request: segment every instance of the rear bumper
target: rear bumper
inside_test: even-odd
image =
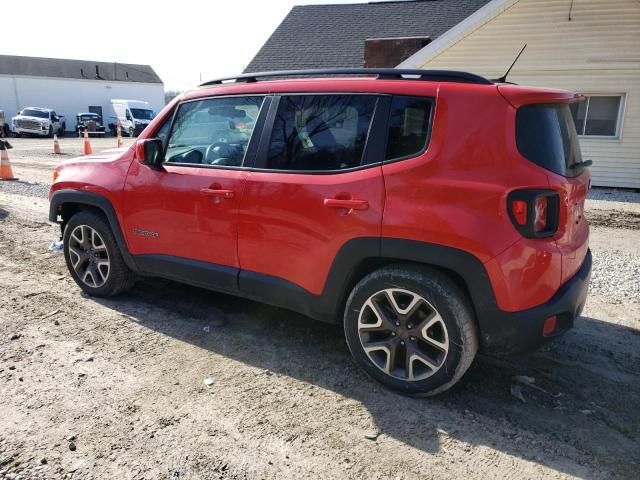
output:
[[[515,312],[507,312],[500,310],[489,316],[484,317],[481,325],[483,345],[488,351],[508,354],[527,353],[533,351],[552,339],[560,336],[573,327],[575,319],[580,315],[586,301],[592,266],[592,256],[589,249],[581,267],[571,279],[562,286],[550,300],[543,304],[527,310]],[[546,319],[554,315],[558,317],[555,331],[547,336],[543,336],[543,326]]]

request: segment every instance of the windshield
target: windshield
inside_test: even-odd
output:
[[[20,115],[48,119],[49,117],[49,113],[43,111],[32,109],[27,108],[22,111]]]
[[[154,117],[154,112],[151,110],[145,109],[131,108],[130,110],[132,114],[135,119],[146,120],[152,120]]]

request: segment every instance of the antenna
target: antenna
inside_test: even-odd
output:
[[[524,44],[524,45],[520,51],[511,65],[502,77],[499,78],[494,80],[495,82],[500,83],[506,83],[506,81],[507,77],[518,60],[526,48],[528,44]]]

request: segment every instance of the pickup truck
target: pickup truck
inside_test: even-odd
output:
[[[18,115],[12,118],[12,129],[15,135],[19,136],[23,134],[27,134],[53,137],[54,133],[63,137],[66,128],[65,117],[57,114],[51,109],[32,107],[26,107]]]

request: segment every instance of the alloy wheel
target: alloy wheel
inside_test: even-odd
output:
[[[446,359],[449,348],[449,340],[446,326],[438,311],[423,297],[408,290],[396,288],[390,288],[376,292],[367,299],[360,311],[358,319],[358,334],[363,350],[376,367],[392,377],[406,381],[418,381],[426,379],[439,371]]]
[[[81,281],[88,286],[94,288],[98,288],[104,285],[108,279],[110,271],[110,263],[108,250],[104,241],[98,232],[93,228],[87,225],[79,225],[70,233],[68,249],[71,264],[76,274]]]

